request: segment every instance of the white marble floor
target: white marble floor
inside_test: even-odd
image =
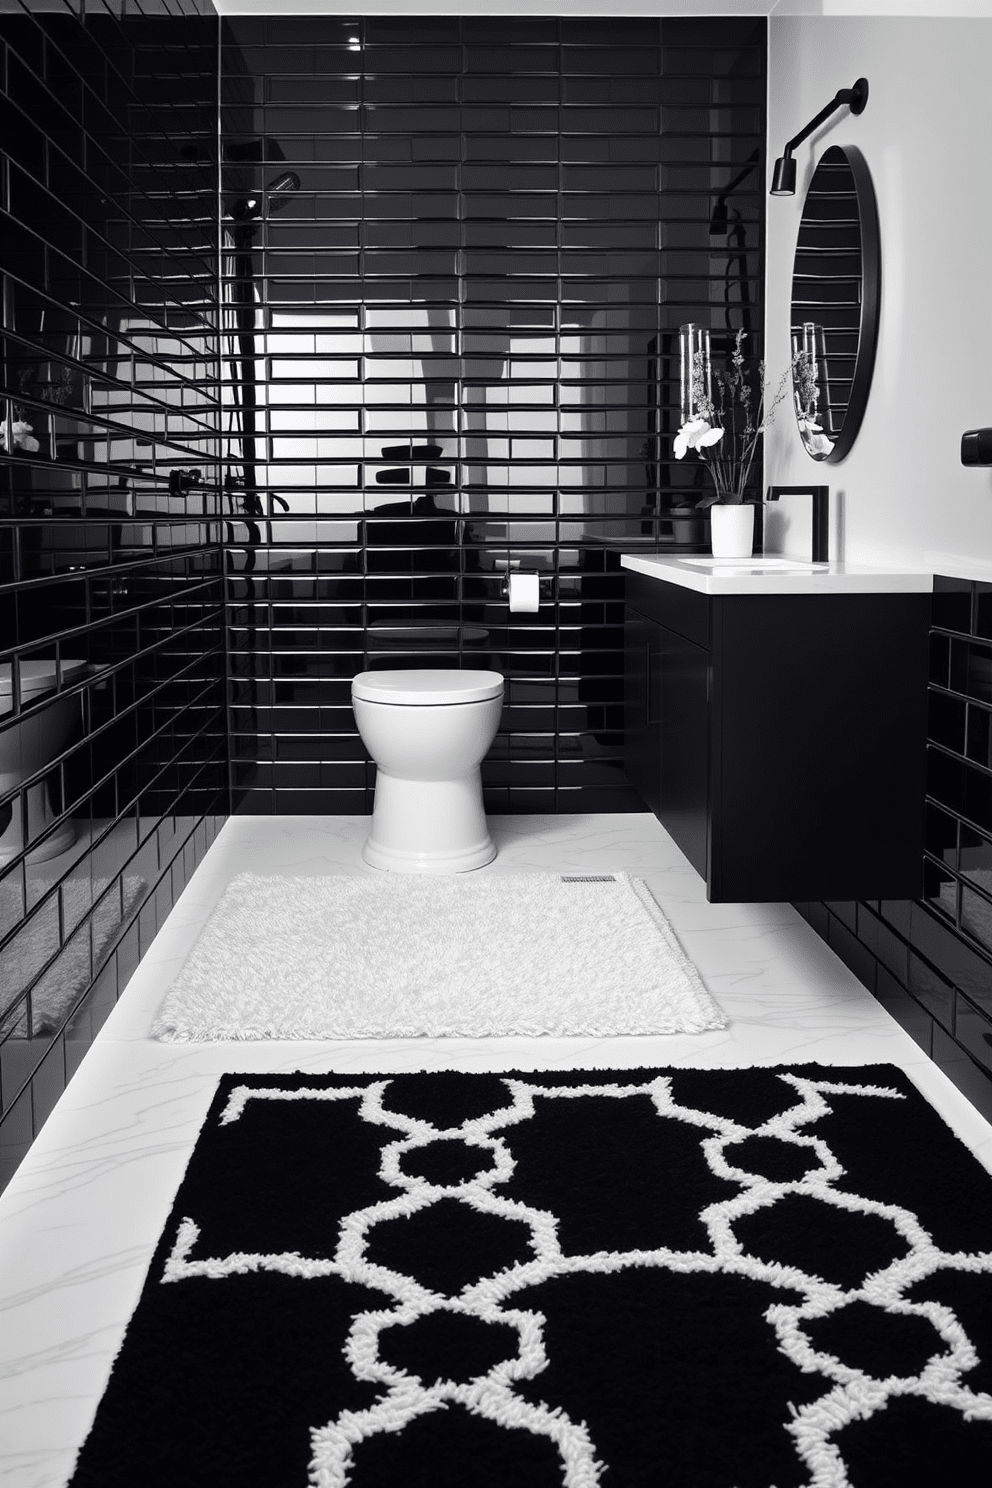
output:
[[[642,815],[495,818],[499,855],[483,874],[543,869],[567,872],[630,871],[646,880],[730,1022],[723,1031],[697,1035],[602,1039],[407,1040],[318,1043],[160,1045],[147,1034],[163,994],[230,878],[243,871],[296,874],[368,873],[359,856],[369,818],[239,818],[228,823],[211,848],[6,1192],[0,1198],[0,1482],[7,1488],[63,1488],[89,1425],[219,1075],[228,1071],[469,1069],[665,1066],[727,1067],[802,1061],[847,1064],[891,1062],[901,1066],[963,1140],[992,1172],[992,1129],[788,905],[709,905],[698,877],[652,816]]]

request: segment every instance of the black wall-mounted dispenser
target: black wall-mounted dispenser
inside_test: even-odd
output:
[[[992,428],[988,427],[967,431],[961,436],[961,464],[968,466],[992,466]]]

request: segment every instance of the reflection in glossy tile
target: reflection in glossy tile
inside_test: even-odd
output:
[[[620,772],[619,544],[675,543],[671,507],[697,500],[696,473],[672,458],[669,423],[678,395],[673,336],[684,319],[704,320],[720,338],[732,323],[760,334],[762,207],[756,174],[740,180],[740,164],[758,155],[763,128],[765,23],[760,17],[496,20],[480,17],[355,18],[344,46],[338,17],[308,16],[306,44],[289,17],[228,17],[222,29],[222,85],[234,123],[247,96],[261,137],[226,140],[226,202],[263,189],[290,163],[300,189],[264,221],[223,222],[235,250],[226,269],[232,295],[268,306],[266,330],[245,323],[256,342],[251,375],[261,379],[254,428],[268,455],[256,472],[266,522],[230,526],[230,599],[258,606],[293,599],[308,635],[293,651],[339,657],[344,677],[373,664],[464,664],[473,633],[489,632],[490,664],[507,675],[516,711],[505,758],[536,766],[514,775],[492,761],[482,765],[489,809],[639,810]],[[232,720],[238,755],[266,767],[236,775],[237,808],[248,812],[369,808],[368,788],[319,752],[321,698],[288,680],[273,698],[269,658],[295,623],[277,609],[264,631],[233,624],[239,688]],[[546,600],[525,637],[502,597],[496,561],[541,570]],[[366,604],[395,632],[441,621],[457,639],[412,658],[409,647],[368,645]],[[314,750],[292,761],[276,747],[270,703],[291,704]],[[577,729],[600,741],[599,759],[556,751],[556,737]],[[520,696],[517,683],[560,676],[573,691]],[[736,179],[724,229],[713,230],[713,197]],[[348,564],[353,593],[316,576]],[[321,609],[330,599],[355,606],[332,620]],[[564,714],[578,700],[587,716]],[[691,539],[703,546],[703,518]],[[354,806],[334,793],[355,790]]]
[[[77,1060],[82,1030],[93,1028],[162,910],[194,865],[186,847],[207,848],[198,826],[226,803],[224,662],[217,280],[216,69],[218,22],[200,0],[179,0],[164,8],[35,4],[0,7],[0,89],[5,167],[2,291],[5,342],[0,415],[0,1073],[0,1188],[14,1159],[46,1116]],[[63,714],[64,736],[45,750],[29,721],[15,716],[18,702],[32,704],[34,723]],[[28,698],[23,682],[47,661],[52,689]]]

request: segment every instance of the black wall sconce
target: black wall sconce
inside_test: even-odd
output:
[[[795,194],[796,180],[796,165],[793,155],[794,149],[800,144],[837,109],[847,105],[853,114],[860,115],[864,110],[868,98],[869,86],[866,78],[859,78],[852,87],[838,90],[833,100],[829,103],[794,137],[787,142],[783,155],[775,163],[770,194],[777,196],[790,196]]]
[[[964,432],[961,442],[961,463],[966,466],[992,466],[992,428],[987,427]]]

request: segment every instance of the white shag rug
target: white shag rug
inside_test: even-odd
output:
[[[151,1031],[162,1041],[334,1039],[436,1036],[490,1037],[520,1035],[598,1036],[704,1032],[726,1024],[645,884],[622,873],[593,877],[527,873],[439,878],[401,875],[294,878],[241,874],[230,883],[163,1004]]]

